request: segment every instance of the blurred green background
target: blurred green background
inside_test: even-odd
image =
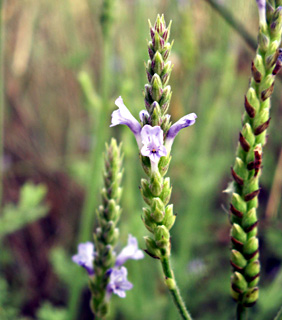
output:
[[[230,167],[233,163],[243,109],[244,95],[247,89],[253,52],[244,41],[205,0],[141,0],[107,1],[109,7],[101,0],[11,0],[2,2],[2,39],[4,119],[3,153],[1,171],[3,190],[0,224],[0,319],[79,320],[91,319],[86,273],[70,261],[80,241],[91,240],[91,232],[94,228],[95,210],[100,200],[98,191],[101,187],[101,159],[104,142],[112,136],[123,142],[125,173],[123,187],[120,248],[126,244],[128,232],[138,238],[140,246],[144,248],[143,237],[147,232],[141,220],[143,202],[138,187],[144,174],[140,168],[136,143],[133,134],[125,127],[108,128],[115,100],[120,94],[136,118],[144,105],[142,91],[146,82],[144,63],[148,58],[146,41],[149,37],[148,20],[155,21],[157,13],[164,13],[166,21],[173,20],[171,39],[175,40],[171,60],[174,66],[170,83],[173,93],[170,111],[173,122],[191,111],[198,114],[197,124],[179,134],[173,146],[173,156],[169,173],[173,187],[172,203],[178,215],[172,231],[172,261],[178,283],[188,307],[195,319],[234,319],[235,305],[229,294],[230,287],[228,196],[222,192],[230,180]],[[261,180],[260,207],[260,240],[262,267],[260,300],[250,313],[250,319],[264,320],[273,318],[282,302],[282,232],[281,213],[282,165],[281,132],[282,108],[281,81],[277,81],[272,102],[272,115],[268,143],[264,150],[263,173]],[[147,256],[143,261],[128,261],[129,279],[135,286],[124,299],[113,296],[110,319],[158,320],[177,319],[178,315],[163,282],[159,263]],[[256,40],[258,22],[255,1],[236,0],[220,0],[220,4],[224,5]]]

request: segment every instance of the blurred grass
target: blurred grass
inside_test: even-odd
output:
[[[240,37],[204,0],[179,1],[144,0],[116,2],[111,48],[107,58],[108,77],[104,80],[102,66],[104,57],[100,17],[102,1],[64,0],[59,2],[28,0],[19,2],[12,0],[6,2],[4,20],[6,35],[4,56],[6,116],[5,120],[3,200],[5,204],[18,201],[20,187],[28,180],[44,183],[48,188],[47,199],[51,209],[47,217],[5,238],[1,246],[0,273],[6,280],[13,295],[21,285],[16,304],[11,305],[11,313],[31,317],[37,314],[43,319],[50,317],[59,320],[67,303],[72,280],[80,270],[69,266],[69,259],[76,249],[81,214],[87,183],[93,163],[88,160],[94,144],[103,142],[97,130],[97,98],[92,91],[101,94],[105,80],[108,87],[107,98],[109,102],[107,112],[101,107],[105,123],[110,123],[110,112],[115,109],[114,101],[120,94],[135,117],[144,106],[142,92],[146,79],[143,62],[147,60],[146,41],[149,37],[147,19],[154,21],[157,13],[164,13],[167,21],[173,19],[172,38],[176,40],[171,58],[174,65],[171,81],[173,95],[170,111],[173,121],[190,112],[196,112],[198,116],[196,125],[182,132],[173,144],[173,157],[169,173],[173,187],[173,202],[178,216],[172,232],[172,256],[176,277],[191,312],[196,319],[232,319],[235,307],[229,296],[229,219],[222,206],[227,206],[227,197],[222,193],[230,179],[230,167],[233,162],[243,107],[243,98],[247,88],[253,54]],[[276,83],[268,145],[265,149],[259,214],[262,261],[261,300],[251,313],[251,319],[269,319],[276,314],[281,303],[281,253],[278,249],[281,242],[281,202],[276,209],[277,213],[271,221],[264,213],[268,201],[281,148],[281,83]],[[142,262],[128,262],[129,280],[134,283],[134,289],[128,293],[126,299],[113,298],[112,319],[176,319],[176,313],[163,284],[158,263],[147,257]],[[147,234],[140,218],[143,204],[138,187],[143,173],[139,166],[136,144],[133,136],[125,126],[108,130],[123,142],[125,161],[124,193],[122,202],[123,213],[120,225],[121,235],[121,248],[126,242],[127,234],[131,233],[138,238],[140,245],[144,247],[142,237]],[[254,1],[223,2],[228,9],[246,28],[252,36],[256,37],[258,22]],[[86,100],[78,79],[79,72],[85,72],[91,79],[88,96],[92,96],[92,103]],[[89,319],[90,314],[86,289],[78,306],[80,320]],[[99,181],[102,174],[97,169],[92,175]],[[79,274],[77,281],[84,285],[84,281]],[[59,310],[53,312],[48,301]],[[281,185],[276,197],[281,197]],[[92,194],[96,201],[100,195]]]

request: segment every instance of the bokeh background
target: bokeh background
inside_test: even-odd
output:
[[[199,118],[194,126],[182,131],[173,145],[173,157],[169,173],[173,186],[172,202],[178,215],[172,231],[172,260],[176,278],[188,307],[195,319],[234,319],[235,305],[229,294],[230,287],[228,196],[222,192],[228,185],[240,128],[244,97],[250,76],[250,67],[254,52],[241,36],[204,0],[138,0],[110,1],[94,0],[11,0],[2,2],[1,51],[4,72],[1,83],[1,96],[4,103],[4,116],[0,113],[4,136],[1,140],[1,178],[3,187],[0,221],[0,318],[4,320],[83,320],[92,319],[85,271],[70,261],[79,242],[89,240],[95,224],[95,209],[100,203],[99,190],[102,186],[101,173],[101,162],[104,143],[113,136],[123,143],[125,173],[123,182],[122,215],[120,223],[120,248],[126,244],[128,232],[138,238],[140,246],[144,248],[143,236],[148,235],[141,220],[143,202],[138,187],[144,174],[139,166],[136,142],[127,127],[109,128],[111,112],[115,109],[114,101],[120,94],[136,118],[144,105],[142,90],[146,81],[144,62],[148,59],[146,39],[149,39],[148,18],[154,23],[157,13],[164,13],[167,22],[173,20],[171,39],[175,40],[171,60],[174,66],[170,83],[173,93],[170,111],[173,121],[190,112],[196,112]],[[261,257],[262,263],[260,300],[250,313],[250,319],[264,320],[273,318],[282,302],[282,232],[281,214],[282,164],[281,133],[282,107],[281,81],[277,80],[272,101],[272,115],[268,143],[264,150],[263,172],[261,186],[259,215]],[[129,279],[135,285],[124,300],[113,296],[110,319],[158,320],[177,319],[177,313],[163,283],[158,262],[147,256],[142,261],[128,261]],[[236,0],[217,0],[256,39],[258,23],[255,1]]]

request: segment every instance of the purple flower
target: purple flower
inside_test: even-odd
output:
[[[151,167],[153,171],[155,171],[160,158],[167,155],[167,151],[164,145],[163,144],[163,133],[162,129],[158,126],[153,127],[149,125],[145,125],[142,129],[141,133],[141,137],[143,145],[142,149],[141,150],[141,154],[150,158],[151,162]]]
[[[107,286],[107,293],[109,298],[112,293],[113,293],[118,295],[119,297],[124,298],[126,295],[125,291],[128,290],[132,289],[133,285],[127,279],[127,270],[124,266],[120,268],[113,268],[111,273],[110,276],[110,281],[108,285]]]
[[[265,23],[266,25],[266,1],[264,0],[256,0],[259,12],[259,19],[260,23],[264,25]]]
[[[191,113],[183,117],[171,126],[167,133],[166,139],[165,142],[165,146],[168,152],[169,153],[174,140],[179,131],[184,128],[192,125],[195,123],[197,116],[195,113]]]
[[[140,123],[137,121],[124,104],[122,99],[121,96],[120,97],[116,99],[115,103],[118,107],[120,109],[113,111],[111,120],[111,124],[110,127],[111,127],[122,124],[128,126],[135,136],[138,145],[140,150],[141,144],[141,136],[140,138],[141,127]]]
[[[116,261],[115,266],[119,267],[119,266],[123,265],[126,261],[130,259],[137,260],[144,258],[144,254],[143,251],[138,248],[138,242],[136,238],[129,234],[128,239],[128,243],[126,247],[124,248],[123,249],[117,257]]]
[[[89,275],[93,275],[94,273],[93,263],[94,259],[94,244],[90,242],[85,242],[87,243],[82,243],[78,245],[78,254],[77,254],[72,257],[72,261],[76,263],[86,269]]]

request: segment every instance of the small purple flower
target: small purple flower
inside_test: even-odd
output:
[[[195,113],[191,113],[183,117],[171,126],[167,133],[166,139],[165,142],[165,146],[168,152],[169,153],[174,140],[179,131],[184,128],[192,125],[195,123],[197,116]]]
[[[128,126],[135,136],[138,145],[140,150],[141,144],[141,136],[140,138],[141,127],[140,123],[137,121],[124,104],[122,99],[121,96],[120,97],[116,99],[115,103],[118,107],[120,109],[113,111],[111,120],[111,124],[110,127],[111,127],[122,124]]]
[[[118,295],[119,297],[124,298],[126,295],[125,291],[128,290],[132,289],[133,285],[127,279],[127,270],[124,266],[120,268],[113,268],[111,273],[110,276],[110,281],[108,285],[107,286],[107,293],[109,298],[112,293],[113,293]]]
[[[94,244],[90,242],[85,242],[87,243],[82,243],[78,245],[78,254],[77,254],[72,257],[72,261],[85,268],[90,276],[94,274],[93,262],[94,260]]]
[[[266,25],[266,0],[256,0],[259,12],[259,19],[260,23],[264,25],[265,23]]]
[[[160,158],[167,155],[167,151],[164,145],[163,144],[163,132],[160,126],[155,126],[153,127],[149,125],[145,125],[142,129],[141,133],[141,137],[143,145],[142,149],[141,150],[141,154],[150,158],[151,162],[151,167],[153,171],[157,169],[157,165],[159,161]]]
[[[128,243],[126,247],[124,248],[123,249],[117,257],[115,265],[116,266],[118,267],[124,264],[127,260],[131,259],[136,260],[142,259],[144,258],[144,254],[143,251],[138,248],[138,243],[137,239],[130,234],[129,233],[128,239]]]

